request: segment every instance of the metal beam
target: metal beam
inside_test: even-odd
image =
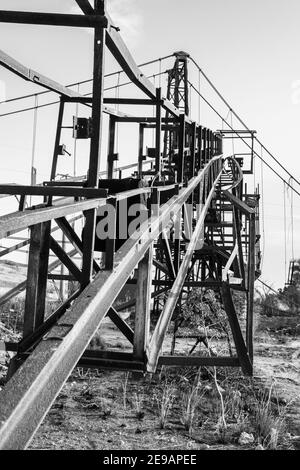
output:
[[[189,356],[178,356],[172,355],[174,356],[160,356],[158,362],[158,367],[163,365],[168,366],[175,366],[182,367],[189,366],[187,367],[198,366],[196,367],[205,366],[211,366],[220,367],[224,366],[229,367],[239,367],[240,365],[239,359],[236,357],[211,357]]]
[[[0,217],[0,239],[6,237],[10,233],[15,233],[32,225],[39,223],[73,214],[79,212],[85,211],[93,208],[97,208],[106,204],[106,199],[92,199],[78,202],[66,203],[59,205],[54,205],[50,207],[46,207],[26,209],[25,211],[16,212],[6,215]]]
[[[67,254],[59,244],[53,237],[50,237],[50,248],[53,252],[68,269],[73,275],[76,279],[76,280],[80,282],[82,274],[80,270]]]
[[[150,246],[169,222],[171,210],[176,214],[183,204],[205,175],[205,170],[191,180],[189,187],[181,189],[179,195],[174,197],[161,207],[160,216],[146,222],[140,227],[140,231],[136,239],[131,238],[125,242],[121,249],[115,254],[114,271],[100,271],[94,279],[74,302],[71,308],[64,313],[58,323],[54,326],[37,346],[33,352],[4,387],[0,393],[0,421],[2,425],[0,432],[0,449],[20,449],[26,447],[32,436],[66,380],[83,353],[97,329],[131,273]],[[216,163],[220,159],[215,159],[210,164]]]
[[[51,228],[51,222],[49,221],[44,223],[38,224],[31,227],[30,247],[29,252],[27,276],[26,293],[24,316],[23,336],[25,337],[33,333],[34,330],[43,323],[45,314],[46,295],[47,287],[47,280],[49,256],[49,240]]]
[[[194,231],[179,269],[177,276],[171,289],[164,307],[164,309],[157,323],[151,339],[148,354],[148,364],[147,368],[150,372],[155,371],[159,355],[167,329],[181,292],[184,285],[185,280],[194,251],[198,241],[199,236],[203,227],[206,214],[215,192],[215,188],[221,176],[221,171],[219,171],[216,180],[215,180],[200,214]]]
[[[151,82],[141,71],[136,64],[132,56],[108,14],[106,11],[106,16],[108,20],[108,28],[106,32],[106,45],[121,67],[132,82],[154,101],[156,98],[156,91],[155,87]],[[168,100],[166,98],[162,98],[162,106],[174,116],[178,118],[180,113],[178,109]],[[186,121],[190,123],[192,121],[186,116]]]
[[[0,65],[1,65],[22,78],[28,81],[30,81],[47,89],[55,92],[64,96],[76,98],[78,97],[82,98],[82,95],[75,92],[71,89],[62,85],[59,83],[41,74],[40,73],[25,66],[4,52],[5,51],[0,50]]]
[[[5,23],[14,23],[23,24],[42,25],[76,27],[94,28],[98,26],[107,27],[108,22],[105,16],[101,15],[86,15],[68,14],[48,13],[32,12],[0,10],[0,22]]]
[[[33,186],[10,184],[6,185],[0,184],[0,193],[4,194],[17,195],[47,196],[62,197],[72,197],[76,198],[80,197],[85,198],[103,198],[107,196],[107,190],[103,189],[93,188],[89,188],[74,186],[61,186],[56,187],[51,185],[52,186]]]
[[[108,311],[107,315],[110,319],[120,331],[121,331],[131,344],[133,344],[134,340],[134,333],[132,329],[129,326],[121,317],[116,310],[112,307]]]
[[[24,281],[19,284],[4,294],[0,299],[0,306],[4,304],[9,300],[24,291],[26,288],[27,281]],[[48,272],[50,272],[57,268],[57,267],[61,265],[61,260],[57,260],[50,265],[49,264]],[[67,256],[71,257],[75,255],[77,250],[73,250],[67,254],[69,255]]]
[[[247,216],[250,216],[250,214],[254,214],[255,213],[254,209],[251,208],[246,204],[238,198],[225,189],[223,192],[223,193],[230,202],[236,207],[244,214]]]
[[[150,311],[151,289],[151,285],[152,255],[152,245],[148,250],[143,259],[141,259],[138,265],[138,272],[136,296],[135,320],[134,343],[133,353],[134,359],[144,361],[149,340],[150,328]]]
[[[252,363],[247,350],[236,313],[229,285],[224,282],[221,290],[222,298],[226,313],[227,314],[233,337],[237,353],[243,372],[247,375],[252,375],[253,371]]]
[[[98,186],[101,149],[102,127],[103,96],[104,86],[105,45],[106,30],[100,24],[95,28],[94,35],[94,55],[93,66],[92,115],[93,131],[91,140],[87,180],[87,186],[91,188],[97,188]],[[93,271],[94,247],[95,240],[96,218],[96,209],[91,209],[84,214],[86,219],[83,234],[83,251],[82,274],[81,286],[84,287],[90,282]],[[103,0],[95,0],[95,14],[104,14],[104,9],[105,5]]]
[[[95,13],[95,11],[88,0],[75,0],[78,5],[81,9],[85,15],[94,15]]]
[[[155,106],[155,102],[149,99],[145,99],[127,98],[112,98],[108,97],[110,98],[104,98],[104,102],[105,104],[130,105],[150,105]]]

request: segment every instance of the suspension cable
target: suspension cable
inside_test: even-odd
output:
[[[239,137],[250,150],[252,150],[252,148],[243,137],[239,135],[239,134],[228,122],[215,108],[201,93],[200,95],[201,97],[212,110],[218,115],[220,119],[224,119],[223,120],[232,131],[234,133]],[[265,165],[283,181],[285,182],[287,186],[293,190],[298,196],[300,196],[300,192],[299,192],[293,187],[274,169],[254,150],[253,151],[253,152],[259,159],[263,161]],[[195,93],[199,93],[195,86],[192,83],[192,88],[197,92]],[[262,145],[261,143],[262,148],[266,148]]]
[[[191,62],[193,63],[203,76],[218,96],[223,102],[232,112],[239,122],[243,125],[246,130],[251,131],[248,127],[240,117],[232,108],[224,97],[218,90],[212,82],[208,77],[203,71],[195,60],[191,57],[190,58]],[[291,178],[300,185],[300,181],[293,176],[279,161],[264,145],[255,135],[254,138],[257,142],[264,150],[289,176]]]
[[[218,90],[206,74],[197,63],[194,58],[190,56],[191,61],[199,71],[199,75],[202,75],[217,95],[238,120],[242,124],[246,130],[250,130],[241,118],[232,108],[222,94]],[[254,138],[256,141],[264,150],[289,176],[293,180],[300,185],[300,181],[291,174],[280,162],[264,145],[255,135]],[[142,64],[138,65],[138,67],[142,67],[158,62],[160,62],[174,56],[174,53],[166,56],[148,61]],[[31,97],[36,95],[35,92],[34,94],[21,96],[19,97],[13,98],[0,102],[0,104],[14,101]],[[92,81],[92,79],[88,79],[68,85],[68,87],[74,86],[80,84],[88,83]],[[110,77],[119,73],[123,73],[123,70],[119,70],[105,75],[105,77]],[[15,114],[16,112],[7,113],[0,115],[0,118],[11,114]],[[56,104],[58,102],[48,103],[40,106],[43,107],[48,106],[52,104]],[[37,94],[39,95],[49,93],[51,91],[44,91]],[[28,108],[23,110],[26,111],[30,110],[33,108]],[[23,111],[16,111],[21,113]]]
[[[293,261],[295,257],[294,254],[294,215],[293,198],[293,192],[291,192],[291,245],[292,253],[292,257]],[[293,182],[294,181],[290,180],[291,185],[293,188]]]
[[[200,124],[201,120],[201,95],[200,97],[201,89],[201,74],[199,70],[198,72],[198,89],[199,93],[198,98],[198,121]]]
[[[264,202],[265,204],[264,197],[264,172],[263,161],[261,160],[260,170],[261,188],[260,195],[261,193],[261,209],[262,229],[262,236],[263,234],[262,241],[262,256],[261,263],[263,269],[264,258],[265,242],[265,215]],[[261,156],[263,156],[263,150],[261,147]]]
[[[17,97],[12,98],[2,101],[0,101],[0,104],[8,103],[33,97],[36,95],[38,96],[52,92],[51,90],[47,90],[38,93],[34,93]],[[174,54],[170,54],[161,58],[156,59],[146,62],[142,64],[138,65],[138,67],[141,67],[153,64],[160,61],[160,62],[174,56]],[[66,85],[67,88],[84,84],[90,83],[94,80],[92,79],[88,79]],[[104,78],[108,78],[113,76],[125,72],[122,70],[117,70],[119,71],[109,73],[104,75]]]
[[[0,118],[25,112],[35,109],[35,107],[30,107],[26,108],[23,108],[18,110],[12,111],[2,114],[0,114]],[[129,82],[125,82],[118,85],[113,86],[105,88],[104,91],[109,91],[114,89],[118,86],[120,87],[130,85],[134,82],[131,81]],[[38,104],[38,108],[41,108],[54,105],[60,103],[60,101],[54,101],[52,102],[47,103],[39,105]],[[158,76],[160,74],[156,74],[148,76],[145,78],[150,78]],[[93,93],[86,93],[81,96],[89,96]],[[166,71],[160,73],[162,75],[168,72]],[[86,106],[91,107],[90,105],[86,104]],[[40,93],[36,95],[40,96]],[[36,96],[35,94],[31,96]]]
[[[285,275],[285,283],[287,280],[287,230],[286,211],[286,186],[284,181],[283,186],[283,196],[284,214],[284,257]]]

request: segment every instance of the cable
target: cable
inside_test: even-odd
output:
[[[25,112],[35,109],[35,107],[31,107],[27,108],[24,108],[2,114],[0,114],[0,118]],[[130,82],[126,82],[119,84],[121,85],[113,86],[104,89],[104,91],[114,90],[117,86],[121,87],[123,86],[130,85],[134,82],[131,81]],[[40,105],[38,105],[38,108],[41,108],[53,105],[58,104],[61,102],[59,101],[55,101],[53,102],[47,103]],[[145,78],[150,78],[158,76],[160,74],[156,74],[148,76]],[[91,94],[92,93],[87,93],[83,95],[81,96],[90,96]],[[160,73],[162,75],[168,72],[166,71]],[[86,104],[85,103],[86,106],[91,107],[90,105]],[[37,94],[38,97],[41,94]],[[36,96],[35,94],[31,96]]]
[[[223,102],[231,111],[238,120],[244,127],[246,130],[251,131],[237,113],[233,110],[229,104],[223,96],[218,90],[207,76],[192,57],[189,58],[192,62],[200,72],[215,92]],[[269,155],[290,177],[291,178],[300,185],[300,181],[293,176],[279,161],[262,143],[256,136],[254,137],[257,142]]]
[[[37,95],[38,96],[49,93],[54,92],[50,90],[46,90],[48,91],[44,91],[37,93],[30,94],[12,98],[2,101],[0,101],[0,104],[8,103],[16,101],[33,97]],[[161,58],[155,59],[144,63],[137,66],[137,67],[141,67],[153,64],[160,61],[160,62],[174,56],[174,54],[170,54]],[[92,83],[93,79],[88,79],[67,85],[66,86],[67,88],[84,84],[88,83]],[[113,76],[124,72],[123,70],[119,70],[119,71],[109,73],[104,75],[104,78],[108,78]]]
[[[198,96],[198,121],[200,124],[201,120],[201,99],[200,95],[199,95]],[[201,93],[201,74],[199,70],[198,72],[198,88],[199,94]]]
[[[261,159],[260,177],[261,175],[261,192],[260,190],[261,198],[261,208],[262,228],[262,236],[263,234],[262,241],[263,241],[262,246],[262,252],[261,265],[263,270],[264,257],[265,243],[265,218],[264,199],[264,173],[263,162]],[[263,151],[261,147],[261,156],[263,155]]]
[[[284,182],[283,185],[283,195],[284,213],[284,257],[285,275],[285,283],[287,280],[287,232],[286,213],[286,187]]]
[[[292,257],[293,261],[295,257],[294,254],[294,217],[293,200],[293,193],[291,193],[291,239]],[[293,183],[291,179],[291,187]]]
[[[209,102],[201,93],[200,95],[201,97],[214,112],[218,115],[220,119],[222,119],[233,132],[247,145],[250,150],[251,150],[251,146],[246,142],[244,138],[240,136],[238,132],[231,127],[231,126],[221,115]],[[253,153],[261,159],[267,167],[277,175],[281,180],[285,182],[287,186],[291,188],[296,194],[300,196],[300,193],[294,188],[275,170],[254,150],[253,149]],[[196,88],[192,85],[193,89],[198,93],[199,93]]]
[[[243,121],[240,117],[231,107],[227,101],[200,67],[193,57],[190,57],[191,62],[195,65],[198,70],[200,75],[202,74],[203,76],[215,92],[223,102],[245,128],[246,130],[250,130]],[[264,145],[255,135],[254,138],[256,141],[268,154],[289,176],[293,180],[300,185],[300,181],[293,176],[279,161]],[[174,53],[161,58],[158,58],[141,64],[137,67],[143,67],[155,63],[159,61],[160,62],[174,56]],[[34,93],[30,95],[26,95],[19,97],[14,98],[0,102],[0,104],[14,101],[31,97],[36,95]],[[69,87],[74,86],[80,84],[88,83],[92,81],[92,79],[82,81],[78,82],[66,86]],[[125,72],[122,70],[110,73],[105,75],[105,77],[110,77],[119,73]],[[37,95],[43,94],[50,93],[50,91],[43,91]],[[9,115],[9,113],[0,116],[1,117]],[[49,106],[50,104],[46,104],[40,106]],[[28,108],[24,111],[30,110],[32,108]],[[55,104],[58,102],[53,102],[51,104]],[[13,112],[13,114],[17,112]]]
[[[200,95],[201,97],[212,110],[218,115],[220,119],[224,121],[227,125],[245,144],[251,151],[252,149],[251,147],[244,138],[240,136],[238,132],[232,128],[232,127],[220,113],[215,109],[213,105],[211,105],[209,101],[201,94]],[[300,192],[299,192],[288,183],[283,177],[266,162],[254,149],[253,152],[259,159],[263,161],[266,166],[274,173],[284,182],[285,182],[287,186],[293,190],[298,196],[300,196]],[[198,90],[195,88],[193,84],[192,83],[192,88],[199,94]]]

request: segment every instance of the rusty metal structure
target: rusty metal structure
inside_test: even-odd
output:
[[[0,449],[20,449],[26,447],[69,375],[77,364],[89,367],[105,367],[154,373],[160,365],[179,366],[220,366],[241,367],[244,373],[251,375],[253,366],[253,308],[254,282],[259,273],[259,194],[245,193],[244,173],[251,173],[251,169],[243,169],[241,155],[223,155],[223,140],[229,137],[227,131],[214,131],[192,120],[189,115],[187,76],[189,54],[175,52],[175,65],[168,73],[167,98],[139,69],[106,10],[104,1],[96,0],[93,8],[88,0],[75,0],[83,12],[77,15],[0,11],[0,22],[80,27],[92,28],[94,32],[94,63],[92,96],[82,95],[26,67],[0,51],[0,65],[21,77],[58,94],[60,100],[51,174],[42,185],[0,185],[0,194],[20,196],[18,210],[0,217],[0,238],[8,237],[30,227],[30,238],[2,252],[0,256],[24,246],[29,245],[27,280],[0,298],[0,305],[26,289],[23,323],[23,337],[19,343],[5,343],[5,349],[16,353],[10,363],[8,380],[0,393]],[[165,354],[162,347],[168,330],[180,313],[182,305],[193,288],[210,289],[217,293],[226,313],[232,336],[234,354],[226,356]],[[80,103],[90,109],[90,118],[75,117],[73,124],[74,138],[90,139],[87,176],[82,178],[57,179],[57,159],[66,150],[61,141],[64,113],[70,103]],[[129,79],[144,94],[144,98],[105,98],[103,89],[105,47],[109,50]],[[139,124],[138,153],[132,164],[125,166],[133,171],[131,178],[123,178],[122,168],[115,168],[118,155],[115,151],[116,126],[124,123]],[[110,350],[99,351],[89,350],[88,345],[105,317],[109,317],[132,346],[130,352]],[[74,280],[77,287],[50,316],[44,316],[48,279]],[[139,202],[147,209],[147,218],[121,240],[117,230],[124,204],[130,205]],[[99,172],[103,114],[109,114],[107,170],[104,174]],[[97,240],[97,226],[109,208],[113,208],[112,234],[105,240]],[[128,115],[110,105],[152,106],[156,112],[153,117]],[[233,299],[234,290],[243,293],[246,312],[246,323],[244,332]],[[120,292],[128,284],[134,289],[134,297],[123,304],[117,303]],[[145,151],[144,134],[148,128],[155,130],[155,145]],[[134,328],[123,319],[119,312],[134,306]],[[53,236],[58,230],[72,246],[71,252]],[[30,196],[41,197],[41,203],[28,208],[25,204]],[[84,220],[84,229],[80,234],[74,225],[77,219]],[[66,268],[64,274],[53,274],[54,269],[62,265]],[[230,136],[245,136],[242,130],[232,130]],[[95,258],[95,252],[102,252],[102,265]],[[49,263],[50,251],[56,256],[56,261]],[[74,261],[74,255],[81,257],[80,267]]]

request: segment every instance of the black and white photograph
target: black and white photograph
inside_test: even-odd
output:
[[[300,449],[300,0],[0,0],[0,450],[25,452],[24,457],[46,451],[91,456],[96,467],[120,465],[131,469],[143,465],[199,465],[213,454],[262,456]]]

